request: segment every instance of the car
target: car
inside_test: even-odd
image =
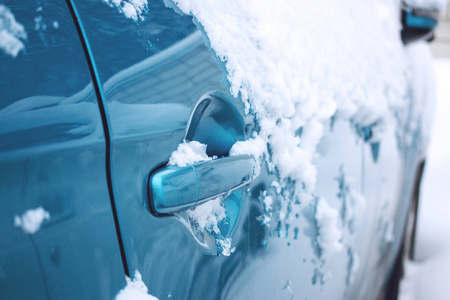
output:
[[[238,47],[229,38],[223,45],[217,42],[226,32],[213,32],[221,16],[212,14],[211,20],[192,8],[166,1],[49,0],[32,3],[4,0],[0,5],[0,96],[0,299],[102,299],[128,297],[130,289],[152,295],[160,299],[371,299],[395,297],[401,272],[401,262],[406,249],[411,249],[420,182],[426,156],[427,134],[433,101],[416,91],[432,91],[432,82],[424,80],[430,73],[426,44],[416,40],[429,38],[436,24],[436,11],[403,6],[403,46],[399,35],[393,48],[404,49],[413,67],[410,77],[402,78],[408,91],[401,100],[397,114],[374,116],[370,113],[384,103],[380,100],[358,117],[338,115],[331,100],[324,104],[326,118],[301,123],[292,117],[290,102],[267,102],[267,113],[276,115],[266,119],[253,98],[260,90],[255,88],[246,96],[242,87],[249,82],[236,84],[232,67],[233,57],[220,54],[220,50]],[[305,76],[323,78],[305,65]],[[266,83],[278,82],[276,75],[265,73]],[[380,61],[379,78],[383,78],[384,62]],[[361,78],[374,68],[361,70]],[[221,9],[222,19],[226,21],[226,10]],[[386,90],[397,98],[402,94]],[[257,44],[262,49],[273,45]],[[287,116],[278,118],[278,110]],[[297,83],[286,86],[295,90]],[[306,86],[300,82],[298,92]]]

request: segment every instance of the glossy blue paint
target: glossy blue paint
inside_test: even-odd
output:
[[[0,299],[69,299],[112,298],[125,284],[125,280],[106,182],[105,161],[105,142],[99,110],[85,56],[80,44],[80,40],[65,3],[60,1],[46,1],[38,12],[36,6],[15,1],[2,1],[12,11],[17,21],[24,25],[28,35],[24,50],[15,59],[0,52],[0,64],[3,71],[0,75],[0,210]],[[50,213],[50,217],[35,234],[27,234],[14,225],[14,217],[41,206]],[[36,20],[40,20],[41,29],[35,30]]]

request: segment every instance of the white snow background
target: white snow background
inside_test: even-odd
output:
[[[448,186],[450,180],[450,59],[436,59],[434,63],[437,89],[437,103],[430,148],[427,157],[424,175],[421,187],[416,244],[415,261],[406,263],[405,269],[406,273],[401,285],[400,300],[445,300],[450,299],[450,286],[448,282],[450,278],[450,190]]]

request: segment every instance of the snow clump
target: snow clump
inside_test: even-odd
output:
[[[14,58],[17,57],[18,53],[25,48],[24,42],[27,38],[27,34],[24,28],[24,26],[16,21],[14,16],[9,8],[4,5],[0,5],[0,48],[6,55],[10,55]]]
[[[177,148],[171,155],[169,160],[168,165],[174,165],[180,167],[184,167],[188,165],[192,165],[197,162],[204,161],[208,161],[213,159],[207,155],[206,152],[207,145],[201,143],[196,141],[192,141],[188,142],[184,141],[183,143],[179,144]]]
[[[219,196],[217,199],[211,200],[200,205],[191,210],[188,210],[187,213],[189,218],[197,227],[201,231],[205,230],[211,233],[220,234],[220,230],[218,226],[221,221],[226,217],[225,209],[222,202],[222,200]]]
[[[333,208],[328,205],[325,199],[319,198],[316,207],[316,211],[315,218],[318,231],[317,241],[319,246],[321,250],[321,257],[325,258],[329,257],[332,253],[341,251],[343,246],[341,242],[342,234],[338,227],[338,222],[339,214],[337,210]]]
[[[46,220],[50,220],[50,214],[41,207],[37,207],[39,208],[27,210],[22,216],[14,216],[14,225],[17,227],[21,227],[24,233],[29,234],[33,234],[37,232],[40,228],[42,223]]]
[[[138,270],[136,270],[134,275],[134,279],[132,281],[130,278],[126,277],[127,284],[125,288],[120,291],[117,295],[115,299],[118,300],[158,300],[158,298],[148,294],[148,288],[142,280],[142,276]]]
[[[136,21],[145,19],[144,14],[148,12],[148,0],[126,0],[128,1],[120,0],[102,0],[111,7],[115,8],[127,18]]]
[[[230,156],[245,155],[251,155],[256,159],[257,159],[263,155],[267,150],[266,142],[260,137],[257,134],[255,137],[245,141],[239,141],[234,144],[230,150]]]

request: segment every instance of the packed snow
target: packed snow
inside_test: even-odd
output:
[[[205,230],[211,233],[220,234],[219,224],[226,216],[224,205],[221,197],[211,200],[200,205],[191,210],[188,210],[187,213],[189,218],[197,227],[201,231]]]
[[[15,215],[14,220],[14,226],[22,228],[23,232],[27,234],[33,234],[37,232],[40,228],[42,224],[45,220],[50,220],[50,214],[41,207],[36,208],[28,210],[20,216]]]
[[[230,150],[230,156],[243,155],[252,155],[256,160],[260,157],[267,151],[267,147],[266,142],[257,135],[255,137],[245,141],[239,141],[234,144]]]
[[[4,5],[0,4],[0,49],[7,55],[9,55],[15,58],[20,51],[24,50],[25,46],[24,43],[27,39],[27,34],[23,25],[17,22],[13,14],[9,8]]]
[[[415,257],[413,261],[406,261],[404,280],[402,280],[399,300],[419,300],[423,299],[438,300],[448,299],[450,294],[450,286],[447,281],[450,276],[450,224],[448,216],[450,209],[450,190],[448,186],[450,175],[450,145],[448,132],[450,127],[450,91],[449,87],[450,69],[450,59],[443,59],[434,61],[437,87],[437,96],[438,100],[435,120],[422,183],[418,216]]]
[[[207,145],[201,143],[196,141],[189,141],[191,142],[184,141],[183,143],[179,144],[177,148],[171,155],[169,159],[168,165],[174,165],[180,167],[184,167],[190,165],[192,165],[197,162],[204,161],[208,161],[213,158],[207,156],[206,151]]]
[[[145,15],[148,11],[148,0],[102,0],[111,7],[115,8],[127,18],[136,21],[145,19]]]
[[[342,242],[341,244],[342,233],[339,229],[338,225],[339,215],[338,211],[334,208],[330,207],[327,203],[325,199],[319,198],[317,202],[315,218],[318,231],[317,241],[319,245],[321,252],[321,258],[328,258],[332,253],[341,251],[343,247]]]
[[[276,166],[282,185],[293,181],[297,186],[297,191],[305,189],[311,193],[314,189],[317,170],[311,161],[316,156],[316,147],[323,134],[324,126],[333,117],[350,119],[356,127],[382,124],[388,114],[403,107],[406,88],[405,72],[407,64],[399,35],[400,24],[398,16],[399,2],[386,0],[363,2],[354,0],[336,1],[330,0],[308,1],[287,0],[281,1],[232,1],[176,0],[171,3],[166,0],[167,5],[175,6],[185,14],[194,16],[205,33],[213,50],[226,68],[231,93],[244,102],[247,112],[256,115],[259,130],[257,137],[246,142],[239,142],[235,149],[237,153],[258,153],[268,143],[267,159]]]
[[[149,294],[148,293],[148,288],[142,280],[142,276],[137,269],[134,274],[134,278],[132,281],[130,278],[126,277],[127,284],[125,288],[119,292],[115,299],[118,300],[157,300],[159,299]]]

